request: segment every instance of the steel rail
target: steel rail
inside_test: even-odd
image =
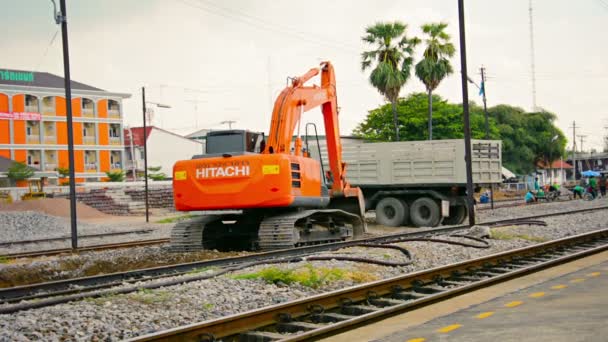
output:
[[[40,239],[30,240],[22,240],[12,241],[0,242],[0,246],[7,246],[28,244],[43,243],[49,242],[64,241],[72,239],[68,236],[69,237],[61,237]],[[120,232],[102,233],[95,234],[79,235],[78,238],[99,238],[103,237],[124,235],[133,234],[144,234],[148,233],[153,232],[153,229],[140,229],[142,230],[124,231]]]
[[[275,260],[281,258],[302,256],[344,248],[363,243],[384,243],[405,238],[428,237],[457,232],[471,227],[467,225],[426,229],[414,232],[393,234],[348,241],[301,247],[290,249],[259,253],[250,255],[208,260],[149,268],[92,276],[25,285],[0,289],[0,303],[7,303],[25,300],[47,298],[60,295],[73,295],[68,297],[47,301],[42,300],[31,304],[23,304],[21,309],[0,308],[0,313],[8,313],[36,307],[40,307],[78,300],[90,296],[97,296],[109,293],[109,291],[92,293],[87,291],[96,291],[126,284],[175,276],[183,275],[198,269],[213,267],[230,268],[249,263]],[[566,212],[537,215],[514,219],[500,220],[482,223],[486,225],[498,225],[520,221],[529,221],[537,218],[608,209],[608,207],[595,207]],[[124,290],[120,293],[134,292],[141,286],[132,290]],[[166,283],[161,285],[148,287],[168,286],[172,283]],[[175,280],[174,283],[187,282],[187,280]],[[198,280],[194,277],[191,281]]]
[[[98,245],[84,246],[78,248],[76,252],[98,251],[101,250],[145,246],[167,243],[171,240],[167,238],[156,239],[140,240]],[[57,249],[34,251],[22,252],[16,253],[0,254],[4,259],[13,259],[28,258],[44,256],[50,256],[64,254],[72,254],[75,252],[70,248],[60,248],[62,249]]]
[[[127,341],[215,341],[220,339],[224,341],[242,340],[291,341],[310,340],[352,327],[375,321],[380,318],[409,310],[553,266],[600,252],[608,250],[608,228],[495,254],[467,261],[416,272],[335,291],[255,310],[136,337]]]

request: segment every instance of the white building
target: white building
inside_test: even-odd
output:
[[[202,154],[204,151],[204,146],[202,142],[190,139],[157,127],[151,126],[146,128],[146,134],[142,127],[125,128],[124,132],[125,152],[126,159],[125,170],[128,176],[132,176],[134,169],[139,174],[144,171],[144,153],[143,146],[145,138],[147,143],[148,168],[161,166],[160,172],[165,173],[168,177],[172,177],[172,169],[174,164],[179,160],[191,159],[193,155]]]

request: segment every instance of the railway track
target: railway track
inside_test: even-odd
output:
[[[169,238],[161,238],[159,239],[155,239],[141,240],[117,243],[87,246],[79,247],[75,252],[95,251],[124,248],[144,246],[163,244],[169,242]],[[30,258],[34,257],[58,255],[70,253],[74,253],[74,250],[70,248],[62,248],[60,249],[53,249],[49,250],[33,251],[14,253],[0,254],[3,258],[8,259]]]
[[[65,237],[58,237],[41,239],[23,240],[10,241],[4,242],[0,242],[0,247],[8,247],[18,245],[23,245],[43,243],[56,242],[71,241],[70,235]],[[99,238],[117,236],[133,234],[147,234],[153,232],[153,229],[140,229],[142,230],[137,230],[117,232],[107,233],[92,234],[82,235],[78,236],[79,239]]]
[[[7,304],[25,301],[31,301],[22,303],[0,307],[0,314],[3,314],[64,303],[90,297],[135,292],[143,288],[151,289],[215,277],[220,274],[191,274],[199,270],[213,267],[222,269],[224,273],[237,269],[251,266],[261,263],[271,263],[281,259],[299,257],[364,244],[390,243],[405,238],[428,238],[438,235],[454,234],[470,227],[465,225],[452,227],[427,229],[414,232],[379,236],[356,240],[261,253],[251,255],[210,260],[151,268],[79,278],[48,282],[0,289],[0,304]],[[514,219],[493,221],[484,223],[486,225],[502,226],[517,223],[538,224],[537,218],[608,209],[608,207],[597,207],[566,212],[531,216]],[[176,276],[185,276],[153,283],[132,285],[138,282],[156,280]]]
[[[582,257],[608,250],[608,228],[591,232],[449,265],[399,276],[242,313],[158,332],[134,338],[128,341],[297,341],[315,339],[354,327],[371,323],[380,318],[403,312],[500,282],[567,262]]]

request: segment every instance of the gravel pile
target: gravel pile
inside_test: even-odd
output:
[[[52,216],[44,213],[32,211],[0,211],[0,243],[4,243],[18,241],[69,237],[71,232],[69,219],[61,217]],[[152,224],[129,222],[112,223],[112,219],[108,218],[104,224],[78,221],[78,233],[80,237],[92,234],[99,234],[135,231],[134,234],[124,235],[119,235],[115,237],[89,238],[80,240],[79,245],[82,246],[131,241],[144,239],[165,238],[169,236],[173,224]],[[27,251],[70,247],[70,240],[32,244],[0,246],[0,253],[11,253]],[[143,230],[152,230],[147,233],[137,232]]]

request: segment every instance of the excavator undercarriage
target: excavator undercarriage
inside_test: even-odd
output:
[[[346,212],[339,209],[316,209],[308,210],[285,211],[279,214],[268,212],[264,214],[246,211],[241,214],[224,214],[200,216],[190,220],[178,223],[173,229],[171,235],[171,250],[186,252],[206,249],[229,250],[260,250],[265,251],[291,248],[308,245],[341,241],[362,236],[365,230],[362,218],[358,215]]]

